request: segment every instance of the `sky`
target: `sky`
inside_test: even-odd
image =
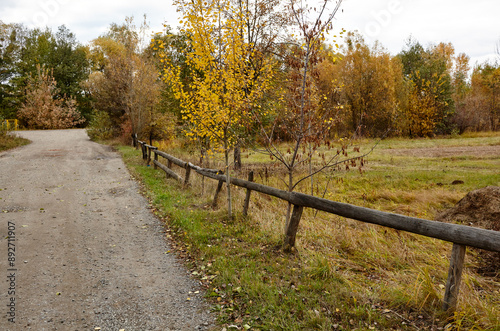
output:
[[[494,0],[344,0],[334,22],[335,29],[339,31],[343,28],[349,31],[357,30],[365,37],[365,41],[371,45],[377,40],[392,54],[400,53],[410,36],[425,47],[442,42],[450,42],[454,45],[456,54],[463,52],[470,56],[472,65],[488,61],[500,60],[500,55],[496,54],[496,47],[500,47],[500,0]],[[162,30],[162,24],[166,23],[173,27],[178,25],[178,14],[171,0],[112,0],[0,0],[0,20],[6,23],[22,23],[29,28],[38,27],[43,28],[47,26],[55,32],[60,25],[64,25],[76,35],[77,40],[84,44],[104,33],[111,23],[123,23],[126,16],[134,16],[136,22],[140,23],[145,13],[152,31],[158,32]]]

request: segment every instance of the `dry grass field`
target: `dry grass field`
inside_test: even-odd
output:
[[[468,250],[457,312],[448,316],[440,310],[448,271],[451,244],[441,241],[306,209],[302,218],[297,238],[297,252],[291,255],[283,254],[278,247],[282,240],[287,206],[285,202],[256,193],[252,194],[248,219],[238,214],[235,220],[228,220],[225,213],[225,196],[220,197],[218,210],[213,211],[209,208],[217,182],[194,175],[191,187],[185,191],[172,180],[164,180],[164,173],[144,166],[137,152],[129,148],[120,148],[133,173],[144,181],[146,190],[159,214],[167,220],[171,237],[175,239],[183,256],[187,256],[196,275],[206,282],[208,293],[220,315],[220,324],[267,330],[383,330],[387,329],[458,330],[496,330],[500,328],[500,277],[485,276],[477,272],[481,252]],[[368,155],[362,171],[339,169],[315,176],[312,190],[315,195],[360,206],[433,220],[438,212],[453,206],[470,191],[490,185],[500,186],[500,135],[496,132],[435,139],[389,139],[379,142],[373,152]],[[247,149],[243,154],[243,169],[232,175],[245,179],[251,169],[255,174],[255,181],[284,189],[284,171],[268,157]],[[185,142],[158,143],[159,149],[198,165],[199,161],[195,148],[189,152]],[[233,204],[238,211],[243,204],[245,190],[234,188]],[[370,149],[374,141],[355,141],[355,146],[363,152]],[[221,158],[213,154],[209,167],[222,169]],[[296,190],[311,193],[310,181],[306,181]]]

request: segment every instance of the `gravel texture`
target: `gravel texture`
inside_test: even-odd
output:
[[[161,222],[148,210],[148,203],[139,192],[139,187],[129,174],[119,155],[108,147],[90,141],[84,130],[55,130],[51,131],[25,131],[18,134],[32,141],[30,145],[0,153],[0,274],[5,281],[0,282],[0,330],[174,330],[207,330],[213,327],[214,318],[210,315],[208,305],[204,302],[199,284],[190,277],[189,273],[170,251]],[[8,321],[9,304],[15,298],[15,323]],[[16,248],[13,265],[9,265],[8,247],[9,235],[12,248]],[[11,292],[14,283],[15,295]]]

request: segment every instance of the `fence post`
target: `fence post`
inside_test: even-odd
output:
[[[218,184],[214,197],[212,204],[212,208],[215,209],[217,205],[217,201],[219,194],[222,189],[223,184],[224,182],[220,180],[219,180]]]
[[[133,134],[135,133],[131,134],[132,139],[132,143],[133,147],[137,148],[137,134]]]
[[[154,153],[154,159],[155,162],[156,161],[155,163],[154,161],[154,164],[154,169],[156,170],[158,168],[156,164],[157,161],[158,162],[158,154],[156,153]]]
[[[191,170],[191,166],[190,168],[189,163],[186,163],[185,170],[186,170],[185,174],[185,178],[184,185],[185,187],[189,186],[189,182]]]
[[[156,150],[158,148],[153,146],[148,146],[147,148],[148,152],[147,165],[150,165],[151,159],[151,155],[152,151]]]
[[[454,243],[453,246],[450,260],[450,264],[446,286],[445,294],[442,307],[443,311],[454,311],[456,307],[458,299],[460,285],[462,276],[465,254],[467,246]]]
[[[146,143],[144,142],[140,145],[142,146],[141,149],[142,147],[143,160],[146,160],[147,158],[147,150]]]
[[[295,246],[296,235],[304,206],[294,205],[292,213],[286,232],[284,244],[284,252],[291,252]]]
[[[247,189],[245,198],[244,202],[243,211],[243,215],[246,217],[248,215],[248,211],[250,199],[251,191],[250,189]],[[249,182],[253,182],[254,178],[254,174],[253,171],[250,171],[248,176],[248,180]]]
[[[170,170],[172,167],[172,161],[169,159],[167,159],[167,166]]]

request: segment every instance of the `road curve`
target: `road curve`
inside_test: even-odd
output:
[[[117,330],[206,330],[212,326],[213,320],[194,280],[189,277],[189,273],[169,251],[161,223],[149,210],[147,201],[140,195],[137,183],[132,179],[119,155],[108,147],[90,141],[84,130],[56,130],[52,131],[25,131],[18,134],[32,141],[29,145],[0,154],[0,275],[4,281],[0,282],[0,330]],[[15,313],[15,324],[8,320]]]

